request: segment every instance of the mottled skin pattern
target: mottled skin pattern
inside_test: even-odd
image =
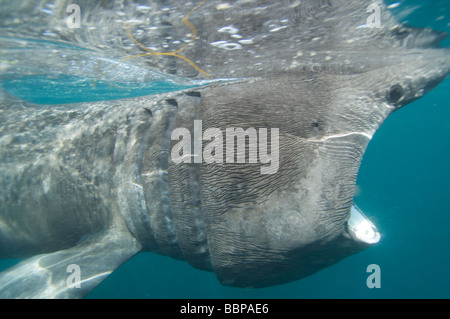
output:
[[[227,4],[211,0],[206,2],[154,1],[79,2],[83,14],[80,29],[71,30],[65,26],[66,8],[70,1],[58,1],[50,8],[38,3],[2,1],[1,37],[18,37],[70,43],[91,50],[93,57],[103,52],[119,61],[127,56],[147,54],[122,61],[136,67],[127,69],[121,65],[105,70],[106,62],[99,58],[93,67],[86,53],[53,56],[50,65],[43,53],[8,52],[24,61],[14,71],[28,75],[28,66],[73,74],[80,72],[112,81],[123,78],[145,82],[148,69],[191,79],[234,79],[192,90],[131,99],[55,106],[32,105],[1,91],[0,124],[0,258],[30,258],[0,275],[0,297],[82,297],[116,268],[139,251],[151,251],[187,261],[196,268],[214,271],[222,284],[243,287],[260,287],[284,283],[305,277],[367,247],[367,243],[353,239],[347,226],[359,165],[368,142],[387,116],[397,109],[421,97],[446,77],[450,69],[449,52],[437,46],[443,35],[433,31],[399,26],[381,4],[381,29],[364,27],[368,16],[367,7],[375,1],[231,1]],[[192,132],[195,119],[203,120],[203,129],[218,128],[223,132],[229,127],[279,128],[279,169],[274,175],[260,174],[261,164],[175,164],[170,158],[171,132],[180,126]],[[69,264],[78,264],[82,271],[81,288],[66,288],[67,268]]]

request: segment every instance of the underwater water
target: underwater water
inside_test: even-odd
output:
[[[376,226],[381,233],[381,240],[378,244],[302,280],[269,288],[253,289],[234,288],[222,286],[213,274],[192,268],[188,263],[151,253],[141,253],[132,258],[104,280],[87,298],[450,298],[450,250],[448,237],[450,225],[450,80],[449,77],[429,94],[391,115],[376,133],[369,145],[361,165],[357,184],[359,191],[355,198],[355,202]],[[392,10],[401,20],[418,27],[429,27],[450,33],[450,1],[404,0],[405,1],[385,1],[393,5]],[[178,89],[178,83],[161,82],[153,86],[141,88],[135,96]],[[381,273],[381,287],[369,289],[366,282],[369,275],[366,268],[372,264],[379,265]],[[35,100],[50,104],[65,103],[48,97],[37,96]],[[3,85],[10,91],[25,83],[12,80]],[[17,261],[0,261],[0,272]],[[123,89],[119,88],[110,98],[125,97]],[[57,80],[52,90],[68,86]],[[450,47],[450,39],[445,39],[443,46]],[[107,83],[99,83],[100,90]]]

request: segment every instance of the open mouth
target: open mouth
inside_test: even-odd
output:
[[[381,236],[374,224],[369,220],[354,203],[351,208],[350,214],[350,218],[348,221],[348,230],[351,236],[356,240],[358,240],[368,244],[375,244],[379,242]]]

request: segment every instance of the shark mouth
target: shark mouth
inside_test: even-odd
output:
[[[348,221],[348,230],[351,236],[356,240],[369,244],[375,244],[379,242],[381,236],[374,224],[369,220],[355,204],[353,204],[350,211],[350,217]]]

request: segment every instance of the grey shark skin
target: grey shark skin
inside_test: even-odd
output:
[[[140,251],[150,251],[188,261],[193,267],[214,272],[222,284],[243,287],[261,287],[279,284],[303,278],[375,243],[379,234],[370,222],[365,220],[373,238],[358,235],[358,222],[365,219],[353,203],[353,193],[360,162],[370,139],[389,114],[427,93],[448,75],[450,68],[450,53],[437,45],[444,37],[443,33],[400,25],[378,1],[230,1],[226,3],[210,0],[185,4],[179,1],[130,1],[102,2],[79,1],[82,16],[80,29],[69,29],[66,24],[68,1],[57,1],[51,6],[29,1],[2,1],[1,34],[3,41],[20,38],[24,43],[33,39],[73,44],[88,51],[47,56],[51,51],[6,50],[9,59],[17,58],[21,63],[2,65],[3,71],[27,74],[44,70],[62,74],[91,73],[111,81],[122,78],[145,81],[149,69],[192,80],[204,79],[206,72],[211,79],[234,79],[202,86],[197,89],[123,100],[48,106],[30,104],[1,91],[0,136],[0,258],[28,258],[0,274],[0,298],[70,298],[83,297],[119,266]],[[175,164],[170,158],[171,132],[179,126],[193,131],[194,119],[202,119],[203,128],[279,128],[279,170],[273,175],[260,175],[260,164]],[[88,60],[102,53],[119,60],[130,55],[148,54],[125,61],[113,69],[105,70],[105,60],[98,58],[96,67],[88,67]],[[369,5],[374,3],[381,8],[381,28],[370,28],[367,24]],[[80,289],[71,287],[67,270],[74,263],[81,269]],[[176,52],[168,55],[155,55],[150,52]]]

